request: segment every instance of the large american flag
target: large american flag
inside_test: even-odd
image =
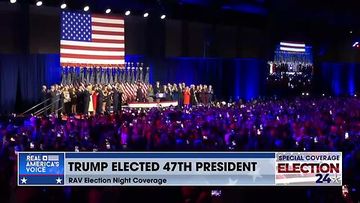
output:
[[[63,11],[61,17],[61,28],[60,57],[61,66],[90,66],[113,67],[117,67],[124,64],[125,52],[125,37],[124,19],[121,17],[106,15],[97,15],[81,12],[71,12]]]

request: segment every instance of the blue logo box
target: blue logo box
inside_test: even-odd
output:
[[[40,152],[18,152],[18,185],[24,186],[39,185],[64,185],[64,153]]]

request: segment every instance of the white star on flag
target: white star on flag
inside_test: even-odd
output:
[[[61,184],[62,182],[62,180],[59,176],[56,180],[57,185],[58,184]]]
[[[27,180],[24,176],[21,180],[22,185],[23,184],[26,184],[27,182]]]

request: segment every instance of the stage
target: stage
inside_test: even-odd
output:
[[[129,104],[122,107],[126,108],[148,108],[163,107],[178,106],[178,102],[176,101],[164,101],[162,102],[139,102],[129,103]]]

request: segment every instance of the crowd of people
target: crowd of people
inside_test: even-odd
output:
[[[309,98],[301,98],[282,100],[265,99],[252,101],[247,103],[217,103],[212,106],[191,106],[145,109],[123,109],[120,114],[98,115],[78,119],[70,116],[67,121],[61,121],[54,116],[30,117],[24,124],[16,125],[12,119],[4,121],[0,126],[0,169],[2,174],[10,174],[6,176],[1,176],[0,180],[2,191],[11,193],[16,181],[12,181],[16,175],[15,167],[16,151],[147,151],[266,151],[343,151],[343,183],[349,185],[349,195],[344,199],[339,189],[331,193],[314,188],[283,189],[279,190],[269,188],[265,191],[272,191],[273,197],[289,195],[284,199],[288,200],[296,193],[298,202],[350,202],[351,198],[359,198],[356,194],[359,190],[360,170],[360,101],[357,97],[339,98],[324,97],[315,99]],[[184,188],[160,189],[162,191],[173,191],[167,194],[180,194],[168,198],[161,197],[168,202],[208,202],[210,195],[210,188]],[[102,188],[82,190],[85,196],[95,196],[103,201],[109,199],[106,195],[110,189]],[[239,190],[237,198],[242,199],[265,201],[259,197],[247,197],[259,189]],[[75,198],[74,193],[68,192],[77,188],[62,188],[57,190],[57,194],[61,200]],[[224,189],[224,199],[233,189]],[[119,193],[124,195],[126,189],[114,188],[110,190],[124,191]],[[113,202],[117,197],[117,193],[111,193],[114,199],[108,201]],[[28,196],[40,195],[45,192],[37,192]],[[12,193],[23,190],[17,187]],[[194,201],[202,197],[205,201]],[[284,194],[285,189],[290,193]],[[64,194],[73,194],[68,197]]]
[[[44,114],[55,113],[60,113],[64,115],[71,115],[80,114],[85,115],[111,113],[117,114],[121,109],[122,104],[134,102],[149,102],[172,101],[177,101],[179,106],[210,105],[213,100],[214,91],[211,85],[194,85],[186,86],[185,83],[161,85],[160,82],[156,82],[155,86],[138,81],[136,84],[123,83],[103,84],[98,84],[84,83],[64,85],[52,85],[49,90],[46,86],[43,86],[41,91],[43,106],[42,104]]]
[[[267,78],[267,82],[270,84],[279,84],[281,85],[292,89],[297,88],[303,87],[307,87],[311,85],[313,74],[314,68],[312,64],[311,63],[291,62],[274,62],[270,61],[272,62],[268,62],[269,74]]]
[[[268,63],[269,67],[269,70],[270,74],[280,74],[286,72],[300,72],[304,74],[312,74],[313,72],[313,65],[310,63],[292,62],[270,62]]]

